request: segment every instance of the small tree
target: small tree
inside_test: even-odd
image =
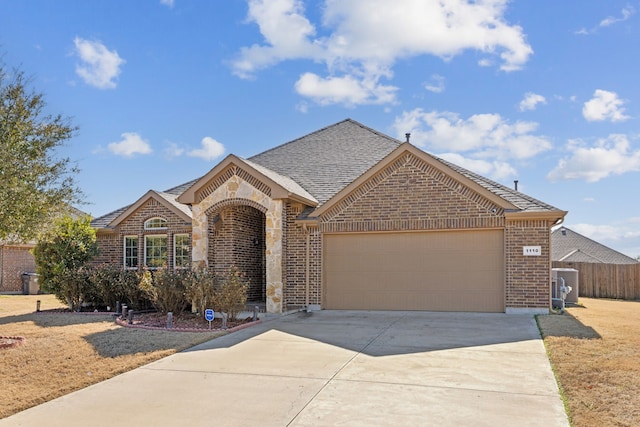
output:
[[[66,216],[56,220],[51,228],[44,231],[33,251],[36,263],[36,270],[40,277],[40,282],[43,290],[53,293],[61,302],[68,304],[70,309],[76,310],[89,294],[95,291],[88,289],[89,278],[88,269],[89,263],[97,254],[98,250],[95,231],[91,225],[89,217],[83,217],[75,220],[70,217]]]
[[[42,94],[32,92],[28,87],[29,81],[20,70],[8,73],[0,62],[0,183],[0,240],[28,241],[37,236],[38,232],[54,217],[69,212],[69,207],[80,202],[81,192],[75,182],[76,168],[68,158],[56,156],[56,150],[75,134],[77,129],[70,124],[68,119],[44,114],[45,101]]]

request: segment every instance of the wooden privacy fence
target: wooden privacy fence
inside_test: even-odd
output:
[[[606,264],[575,262],[567,262],[553,261],[553,268],[573,268],[578,270],[579,297],[610,298],[632,300],[640,300],[640,263],[634,264]]]

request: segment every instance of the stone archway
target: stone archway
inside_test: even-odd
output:
[[[250,206],[239,201],[238,203],[218,205],[207,210],[208,226],[209,231],[208,240],[208,266],[215,273],[224,275],[233,267],[238,269],[249,283],[249,288],[247,294],[248,301],[252,303],[266,303],[266,247],[265,230],[266,216],[262,209]]]
[[[245,205],[256,209],[264,214],[264,236],[265,292],[266,311],[270,313],[281,313],[283,309],[283,271],[282,267],[283,237],[283,201],[272,198],[237,175],[233,175],[223,184],[219,186],[205,197],[192,205],[192,215],[193,245],[192,258],[194,266],[209,267],[209,235],[210,231],[208,213],[212,214],[228,206],[235,205]]]

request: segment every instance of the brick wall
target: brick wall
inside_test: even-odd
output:
[[[383,231],[488,228],[500,228],[504,226],[504,220],[501,209],[479,194],[460,184],[411,154],[407,154],[394,162],[358,188],[329,211],[325,212],[321,219],[322,232],[365,231]]]
[[[109,263],[118,266],[124,266],[124,236],[138,236],[138,264],[141,269],[144,264],[144,235],[167,235],[168,252],[167,261],[167,266],[173,269],[173,234],[191,234],[191,223],[187,222],[155,199],[150,199],[119,224],[113,232],[104,232],[98,233],[97,238],[99,253],[98,257],[94,260],[94,264]],[[161,217],[167,221],[167,228],[160,230],[144,230],[144,221],[154,217]]]
[[[224,207],[215,214],[209,215],[209,230],[212,230],[209,237],[208,257],[210,261],[210,269],[219,274],[224,274],[232,267],[238,268],[240,272],[244,273],[249,282],[248,301],[264,301],[266,288],[265,265],[265,241],[264,237],[265,223],[265,215],[260,211],[252,207],[243,205],[233,205]]]
[[[550,273],[551,265],[550,242],[550,224],[543,220],[521,220],[519,221],[508,221],[505,230],[506,282],[506,306],[513,308],[548,308],[550,304]],[[542,256],[523,256],[523,246],[541,246]]]
[[[302,226],[293,223],[302,210],[302,205],[294,203],[287,203],[285,211],[284,243],[285,282],[284,291],[285,311],[305,307],[307,300],[307,233],[309,237],[309,304],[316,305],[321,304],[321,236],[317,227],[310,227],[305,231]]]
[[[11,293],[22,292],[23,288],[21,273],[26,272],[34,273],[36,270],[35,260],[30,251],[32,247],[28,246],[2,246],[0,249],[0,266],[2,266],[0,286],[0,292],[6,292]]]

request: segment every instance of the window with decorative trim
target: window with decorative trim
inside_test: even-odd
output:
[[[174,268],[178,269],[181,268],[186,268],[190,266],[191,262],[191,246],[189,242],[189,234],[175,234],[174,237]]]
[[[155,217],[148,219],[144,224],[144,229],[147,230],[153,230],[166,229],[167,227],[167,220],[163,218],[159,217]]]
[[[124,236],[124,265],[125,269],[138,269],[138,236]]]
[[[166,267],[168,259],[167,258],[168,251],[167,240],[167,235],[147,235],[145,238],[145,266],[151,269]]]

